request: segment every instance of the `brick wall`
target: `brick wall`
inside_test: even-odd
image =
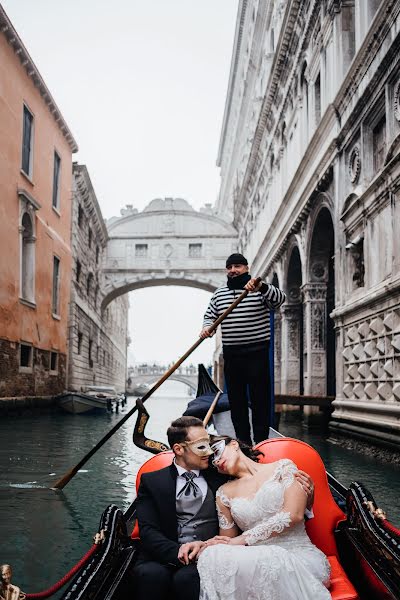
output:
[[[32,363],[31,372],[21,372],[20,365],[20,348],[18,343],[0,339],[0,397],[7,397],[34,396],[47,396],[56,395],[63,392],[66,372],[66,356],[63,354],[58,354],[58,363],[57,372],[50,372],[50,352],[39,348],[32,347]]]

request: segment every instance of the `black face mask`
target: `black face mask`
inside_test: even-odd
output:
[[[227,280],[227,285],[230,290],[241,289],[243,289],[246,284],[250,281],[251,277],[251,275],[247,272],[240,275],[233,277],[228,277]]]

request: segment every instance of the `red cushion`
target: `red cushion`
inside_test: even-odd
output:
[[[339,521],[344,519],[345,515],[336,504],[330,491],[324,465],[318,453],[309,445],[301,441],[290,438],[278,438],[264,441],[254,446],[265,454],[259,462],[268,463],[273,462],[286,457],[291,460],[302,470],[308,473],[313,480],[315,487],[314,506],[313,504],[314,518],[307,521],[306,526],[307,532],[314,544],[328,556],[338,556],[337,547],[333,533]]]
[[[333,600],[358,600],[359,597],[355,589],[349,580],[343,568],[340,564],[336,556],[328,556],[328,559],[331,566],[331,584],[329,590]]]
[[[139,470],[137,474],[136,481],[136,491],[138,491],[142,474],[159,470],[170,465],[173,459],[173,451],[167,451],[155,455],[145,462]],[[135,525],[131,534],[131,539],[139,539],[139,529],[138,522],[136,519]]]
[[[136,477],[136,491],[138,491],[142,474],[159,470],[170,465],[171,465],[174,455],[172,451],[168,450],[169,451],[162,452],[152,457],[143,464],[139,470]]]

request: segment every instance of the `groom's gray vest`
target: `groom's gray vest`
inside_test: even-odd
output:
[[[188,542],[197,540],[202,541],[206,540],[218,534],[218,520],[215,505],[215,499],[209,487],[208,486],[206,497],[197,513],[194,507],[196,503],[196,499],[189,498],[184,496],[176,499],[176,509],[178,525],[178,542],[181,544]]]

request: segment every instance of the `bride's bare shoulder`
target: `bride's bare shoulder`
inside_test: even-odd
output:
[[[228,499],[232,498],[235,494],[235,490],[236,490],[238,483],[239,479],[233,479],[223,484],[219,489],[217,495],[219,496],[223,496],[228,497]]]

